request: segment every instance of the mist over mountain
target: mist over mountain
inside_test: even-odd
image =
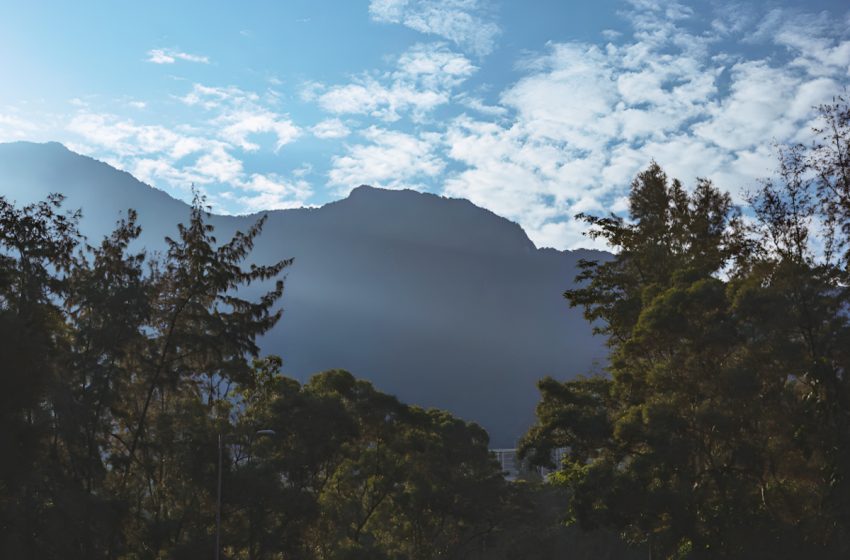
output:
[[[286,279],[283,320],[261,341],[264,352],[282,355],[285,373],[304,381],[315,372],[333,368],[344,368],[412,404],[444,408],[489,430],[493,447],[511,446],[531,423],[538,394],[534,383],[546,374],[563,379],[598,368],[605,355],[602,339],[593,337],[579,310],[569,308],[561,293],[572,285],[578,259],[605,258],[606,254],[590,250],[566,251],[536,248],[519,226],[467,201],[408,191],[393,191],[360,186],[345,199],[318,208],[271,211],[251,259],[260,263],[295,257]],[[176,224],[188,220],[188,206],[106,164],[71,152],[59,144],[0,143],[0,194],[20,204],[41,200],[51,191],[66,194],[66,207],[83,209],[82,229],[92,243],[108,232],[127,207],[137,209],[143,230],[140,242],[151,251],[164,249],[163,237],[176,234]],[[220,241],[252,224],[259,216],[214,216],[210,217]]]

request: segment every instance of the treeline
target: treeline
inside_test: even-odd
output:
[[[734,207],[729,195],[701,179],[691,193],[653,164],[632,183],[628,218],[583,216],[592,237],[604,239],[617,252],[610,262],[583,262],[578,287],[564,293],[571,306],[583,307],[586,317],[607,340],[611,353],[606,374],[565,382],[543,379],[537,423],[523,440],[522,451],[539,464],[550,464],[550,449],[566,446],[568,454],[554,480],[570,494],[567,506],[571,521],[585,528],[604,527],[651,548],[652,558],[850,558],[850,156],[850,107],[839,97],[833,104],[820,107],[815,143],[781,148],[778,178],[764,182],[750,197],[750,207],[741,212]]]
[[[281,375],[279,357],[260,358],[256,340],[281,317],[282,273],[292,262],[286,260],[267,266],[245,265],[262,223],[219,244],[197,198],[187,222],[162,254],[149,255],[131,249],[141,230],[132,210],[101,243],[91,246],[78,234],[79,213],[63,211],[61,195],[20,209],[0,196],[0,557],[20,559],[140,559],[215,558],[219,457],[221,440],[221,558],[310,559],[549,558],[570,550],[576,559],[618,556],[624,547],[606,534],[586,535],[559,525],[561,514],[557,491],[530,484],[508,484],[488,449],[488,435],[480,428],[443,412],[408,406],[344,371],[321,372],[304,385]],[[254,302],[240,298],[239,288],[261,281],[269,290]]]

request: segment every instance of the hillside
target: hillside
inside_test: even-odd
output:
[[[538,397],[535,381],[546,374],[562,379],[590,371],[605,356],[601,339],[595,338],[578,310],[570,310],[560,294],[571,285],[579,258],[605,258],[604,252],[537,249],[518,225],[465,201],[409,191],[393,191],[360,186],[345,199],[318,208],[272,211],[253,256],[259,263],[295,257],[286,281],[283,321],[262,341],[263,351],[283,356],[285,373],[304,381],[313,372],[342,367],[413,404],[445,408],[488,429],[494,447],[511,446],[530,424]],[[59,144],[0,144],[0,194],[21,204],[41,199],[49,192],[65,193],[68,207],[83,209],[83,230],[92,240],[109,231],[122,210],[136,208],[144,231],[141,241],[150,251],[163,248],[163,237],[175,233],[175,224],[188,217],[188,206],[104,163],[71,152]],[[252,223],[258,216],[212,216],[219,239]]]

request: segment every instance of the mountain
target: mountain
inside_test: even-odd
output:
[[[314,372],[332,368],[343,368],[410,403],[444,408],[489,430],[493,447],[511,447],[531,423],[538,394],[534,383],[546,374],[562,379],[595,370],[606,354],[601,339],[593,337],[579,310],[570,309],[561,294],[573,284],[579,258],[606,258],[606,253],[586,250],[566,251],[536,248],[518,225],[466,201],[411,191],[393,191],[360,186],[347,198],[321,207],[271,211],[252,258],[261,263],[295,257],[286,279],[283,321],[261,341],[264,352],[282,355],[285,373],[305,381]],[[59,144],[0,143],[0,195],[21,204],[43,199],[50,191],[66,194],[66,207],[83,209],[82,231],[93,240],[110,231],[122,210],[136,208],[144,232],[140,240],[150,251],[164,248],[163,236],[176,234],[176,224],[188,218],[188,206],[104,163],[71,152]],[[219,240],[249,226],[258,216],[212,216]]]

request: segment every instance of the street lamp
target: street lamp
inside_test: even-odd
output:
[[[220,556],[220,536],[221,514],[222,473],[223,439],[222,434],[218,433],[218,467],[217,490],[216,525],[215,554],[214,556],[215,560],[219,560]],[[273,429],[262,429],[255,432],[254,437],[259,436],[273,436],[277,434]]]

